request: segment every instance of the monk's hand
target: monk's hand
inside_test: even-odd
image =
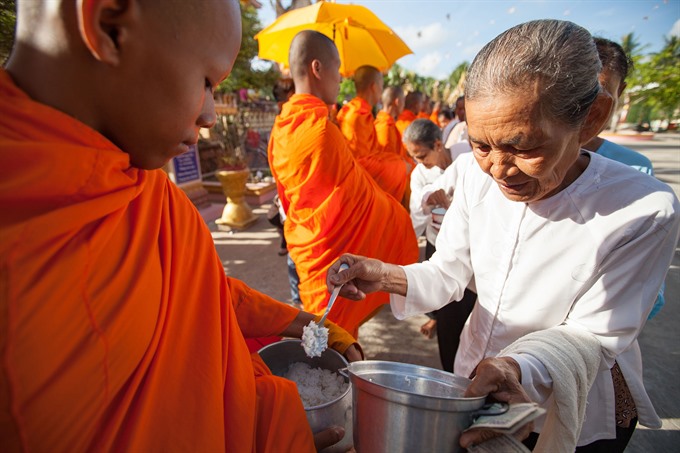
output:
[[[328,330],[328,346],[345,356],[349,362],[357,361],[364,359],[363,351],[360,345],[351,334],[341,327],[327,319],[326,318],[324,325]],[[321,315],[318,315],[314,318],[317,323],[320,321]]]
[[[431,193],[426,201],[426,205],[433,207],[438,206],[444,207],[444,208],[448,209],[450,205],[451,201],[443,189],[440,189],[432,193]]]
[[[378,260],[350,254],[345,254],[329,268],[327,276],[327,286],[330,293],[338,285],[344,284],[340,292],[340,296],[353,300],[363,300],[367,294],[378,291],[385,291],[405,295],[407,286],[405,272],[398,266],[382,262]],[[340,267],[343,263],[349,265],[348,269],[340,271]]]
[[[486,358],[480,362],[475,370],[472,382],[466,390],[464,397],[474,397],[488,395],[497,401],[505,402],[509,404],[532,402],[521,385],[521,370],[519,364],[513,359],[509,357]],[[481,429],[473,429],[462,434],[460,438],[460,445],[464,448],[483,442],[500,434],[489,430]],[[530,422],[512,435],[520,441],[526,438],[533,431],[533,422]]]
[[[349,362],[353,362],[357,361],[364,360],[363,352],[358,343],[355,343],[348,348],[345,352],[344,355]]]
[[[314,434],[314,440],[315,446],[317,451],[320,451],[337,443],[344,437],[345,433],[344,428],[337,426],[333,426]]]

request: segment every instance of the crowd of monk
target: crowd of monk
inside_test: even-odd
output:
[[[339,115],[342,129],[330,122],[328,108],[339,92],[338,55],[331,40],[304,33],[291,46],[291,69],[297,90],[277,119],[268,153],[288,217],[285,225],[290,254],[297,264],[306,312],[274,300],[225,275],[208,229],[191,202],[160,168],[197,141],[198,129],[215,124],[213,88],[230,73],[240,42],[238,3],[230,0],[187,6],[182,2],[98,2],[18,3],[15,47],[0,75],[0,164],[2,168],[0,243],[2,286],[0,297],[0,451],[311,451],[338,441],[344,430],[336,427],[312,434],[294,384],[272,375],[257,354],[251,353],[246,340],[272,336],[300,337],[303,329],[323,309],[328,298],[324,277],[333,260],[347,251],[405,264],[417,261],[419,247],[405,207],[410,165],[394,126],[404,99],[400,89],[388,88],[375,129],[371,110],[382,94],[382,74],[367,66],[356,74],[358,97]],[[356,337],[359,328],[389,297],[379,293],[363,304],[338,304],[327,322],[330,346],[354,361],[363,358]],[[194,23],[177,38],[175,23]]]
[[[234,0],[204,2],[162,1],[63,0],[50,2],[18,2],[16,37],[12,53],[0,75],[0,317],[0,452],[103,451],[308,452],[337,443],[344,433],[341,426],[312,433],[294,383],[273,375],[258,355],[248,348],[248,340],[272,336],[301,337],[304,326],[319,318],[328,301],[329,278],[346,284],[326,323],[330,346],[352,361],[364,358],[356,339],[359,327],[389,301],[388,291],[405,297],[407,281],[403,270],[379,271],[381,262],[404,266],[419,261],[418,241],[408,208],[415,162],[430,162],[431,153],[441,153],[443,139],[429,140],[428,131],[453,118],[451,112],[430,108],[421,93],[404,94],[400,87],[383,87],[383,75],[370,65],[359,68],[354,76],[357,96],[331,116],[340,86],[340,59],[333,41],[318,32],[302,31],[290,45],[290,70],[296,88],[276,119],[267,153],[285,215],[284,229],[289,253],[297,268],[304,311],[275,300],[226,275],[207,226],[191,202],[160,167],[197,143],[199,129],[216,124],[214,89],[230,72],[241,44],[239,3]],[[530,401],[519,384],[516,360],[482,359],[466,395],[506,394],[508,403]],[[658,290],[678,235],[677,201],[668,196],[662,208],[648,210],[670,214],[646,225],[661,225],[644,250],[663,250],[646,294]],[[583,136],[593,137],[612,104],[599,94],[597,79],[585,88],[598,95],[585,123]],[[477,128],[476,143],[484,136],[488,97],[476,97]],[[458,113],[460,123],[443,128],[446,136],[468,139],[463,113]],[[460,444],[469,445],[490,436],[484,430],[465,433]],[[569,151],[578,151],[577,133],[569,128]],[[337,274],[340,256],[354,265],[344,274]],[[644,298],[626,297],[629,304],[650,302]],[[531,109],[516,109],[522,114],[539,110],[535,99]],[[645,179],[648,192],[663,191]],[[485,178],[476,166],[471,177]],[[353,272],[361,279],[346,281]]]

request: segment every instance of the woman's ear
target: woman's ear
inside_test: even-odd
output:
[[[80,36],[86,46],[94,58],[108,64],[115,65],[119,64],[121,42],[127,38],[130,23],[137,18],[135,0],[77,0],[77,17]]]
[[[598,94],[596,99],[591,106],[588,114],[580,132],[580,144],[586,143],[599,134],[605,124],[608,120],[612,111],[614,104],[612,97],[607,93],[603,91]]]

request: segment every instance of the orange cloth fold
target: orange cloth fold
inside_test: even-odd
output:
[[[381,110],[377,115],[374,124],[376,134],[376,138],[380,151],[385,152],[390,152],[398,155],[402,155],[402,150],[401,135],[396,126],[396,123],[393,117],[386,112]]]
[[[428,119],[438,126],[441,127],[438,118],[440,111],[437,107],[435,110],[434,108]]]
[[[331,264],[342,254],[347,252],[377,258],[387,262],[399,264],[414,263],[418,258],[418,246],[409,216],[396,200],[382,191],[368,174],[353,157],[339,128],[328,120],[328,110],[321,100],[309,94],[295,94],[284,106],[275,123],[269,145],[269,160],[272,172],[278,183],[279,193],[288,215],[284,227],[290,255],[296,265],[300,280],[300,295],[306,310],[319,315],[325,308],[329,297],[326,287],[326,273]],[[355,302],[339,298],[329,315],[330,319],[356,337],[359,325],[369,319],[380,306],[389,301],[386,293],[377,293],[368,296],[365,301]]]
[[[407,163],[397,154],[382,152],[377,139],[371,107],[367,101],[359,97],[355,97],[341,109],[337,117],[341,132],[346,139],[350,151],[358,161],[378,184],[384,190],[398,200],[402,199],[408,183]]]
[[[239,452],[275,451],[279,448],[263,436],[264,429],[294,451],[314,451],[313,440],[302,410],[274,402],[300,400],[288,385],[256,371],[241,331],[258,336],[278,330],[296,314],[235,280],[227,279],[205,223],[184,193],[161,170],[147,171],[130,167],[129,156],[95,131],[70,116],[33,101],[14,85],[7,73],[0,70],[0,213],[0,344],[0,451],[182,451]],[[257,326],[251,321],[265,315],[270,326]],[[267,410],[270,418],[259,418]]]
[[[410,156],[403,142],[403,138],[404,132],[411,123],[418,118],[411,110],[404,109],[397,119],[396,124],[395,124],[400,134],[402,145],[402,156],[412,163],[412,165],[414,168],[416,164]]]
[[[403,137],[404,132],[408,126],[413,121],[418,118],[411,110],[404,109],[398,117],[396,122],[396,126],[399,131],[400,135]]]

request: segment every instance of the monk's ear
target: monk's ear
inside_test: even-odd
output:
[[[321,74],[322,62],[317,59],[312,60],[312,61],[310,65],[312,73],[316,79],[321,79]]]
[[[118,65],[120,58],[121,43],[128,41],[130,26],[139,18],[136,0],[77,0],[77,16],[80,36],[94,58],[107,64]]]
[[[588,114],[580,132],[580,143],[582,144],[586,143],[599,134],[609,117],[614,104],[611,95],[604,91],[601,91],[591,106]]]

